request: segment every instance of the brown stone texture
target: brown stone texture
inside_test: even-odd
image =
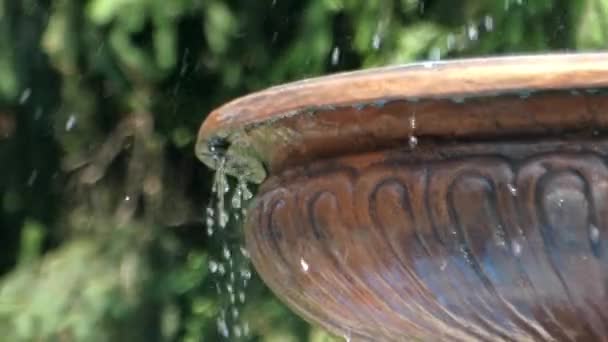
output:
[[[266,181],[250,213],[246,235],[253,262],[265,282],[292,307],[304,316],[336,333],[364,340],[399,341],[414,339],[425,341],[551,341],[599,341],[608,338],[607,248],[608,210],[608,142],[590,140],[499,144],[491,143],[445,148],[446,157],[420,162],[417,151],[390,151],[328,160],[288,170]]]

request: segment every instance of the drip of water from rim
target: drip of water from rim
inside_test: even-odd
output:
[[[230,194],[231,189],[226,172],[226,158],[218,154],[215,159],[216,167],[212,189],[213,197],[206,209],[206,231],[209,238],[222,248],[209,262],[209,269],[212,275],[219,301],[219,312],[216,321],[218,332],[225,340],[236,341],[245,338],[250,334],[250,328],[248,322],[242,317],[241,313],[246,303],[246,295],[249,282],[252,274],[249,261],[249,255],[242,243],[241,234],[228,228],[239,228],[245,216],[247,203],[253,196],[244,177],[238,177],[236,185]],[[232,195],[227,202],[227,195]]]

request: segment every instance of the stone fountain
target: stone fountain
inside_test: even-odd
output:
[[[391,341],[608,341],[608,53],[502,57],[426,63],[345,73],[278,86],[234,100],[211,113],[200,129],[196,154],[207,166],[216,167],[219,155],[227,173],[261,184],[244,229],[253,264],[266,284],[289,306],[306,319],[350,340]]]

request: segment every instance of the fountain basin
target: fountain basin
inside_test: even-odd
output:
[[[218,155],[225,159],[225,172],[262,185],[248,214],[244,232],[253,263],[261,277],[280,298],[303,317],[335,333],[357,340],[389,341],[416,340],[472,341],[602,340],[608,336],[608,238],[608,136],[608,53],[525,56],[464,60],[375,69],[318,78],[275,87],[233,101],[212,112],[200,129],[196,155],[210,167],[217,167]]]

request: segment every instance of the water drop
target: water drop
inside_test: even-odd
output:
[[[487,14],[484,18],[484,27],[486,31],[492,31],[494,27],[494,20],[492,16],[488,15]]]
[[[222,250],[223,256],[225,259],[229,260],[231,256],[231,253],[227,245],[224,245]]]
[[[240,272],[240,276],[244,279],[250,279],[252,275],[250,270],[246,269],[241,269]]]
[[[377,33],[376,33],[373,38],[372,43],[372,47],[376,50],[378,50],[380,48],[381,40],[380,35]]]
[[[309,268],[309,266],[307,262],[303,259],[300,260],[301,267],[304,272],[308,272]]]
[[[29,177],[27,181],[27,185],[30,186],[32,186],[37,178],[38,174],[38,172],[37,170],[33,170]]]
[[[250,190],[247,183],[244,178],[240,178],[239,181],[238,185],[241,190],[243,200],[249,200],[253,198],[253,194]]]
[[[69,131],[75,126],[76,122],[76,118],[74,115],[70,115],[67,121],[66,120],[65,129],[67,131]]]
[[[230,337],[230,333],[228,329],[226,321],[222,318],[218,318],[217,323],[217,327],[220,334],[226,338]]]
[[[218,263],[212,260],[212,261],[209,262],[209,269],[211,273],[213,273],[217,272],[218,268]]]
[[[219,220],[219,224],[221,228],[225,228],[229,220],[229,217],[227,212],[225,211],[221,211],[223,212],[220,212]]]
[[[507,185],[508,189],[512,196],[517,196],[517,193],[518,191],[516,186],[510,183],[508,184]]]
[[[600,232],[598,228],[594,225],[591,225],[589,235],[590,233],[590,238],[591,242],[596,243],[598,243],[600,239]]]
[[[517,257],[519,257],[520,256],[522,251],[522,247],[520,243],[516,241],[512,241],[511,247],[513,255]]]
[[[332,65],[337,65],[339,61],[340,55],[340,50],[337,46],[332,50],[331,61]]]
[[[29,98],[31,94],[31,88],[28,88],[24,90],[20,96],[19,101],[18,99],[19,104],[24,104]]]
[[[240,209],[242,204],[242,191],[240,187],[238,187],[236,188],[231,200],[231,204],[233,209]]]
[[[247,249],[242,246],[240,246],[240,251],[243,256],[244,257],[248,259],[250,258],[249,251],[248,253]]]
[[[410,127],[412,131],[416,129],[416,119],[415,115],[411,115],[409,119]]]
[[[418,138],[416,136],[412,135],[409,138],[409,142],[408,140],[409,146],[412,150],[413,149],[418,145]]]
[[[240,291],[238,295],[239,299],[240,302],[243,303],[245,302],[246,296],[244,292],[242,291]]]
[[[467,31],[467,35],[470,41],[475,41],[478,39],[479,35],[478,28],[476,27],[477,26],[472,24],[468,26]]]

